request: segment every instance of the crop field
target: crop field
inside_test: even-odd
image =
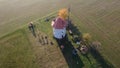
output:
[[[105,0],[100,2],[101,1],[96,0],[94,3],[90,4],[88,4],[90,5],[83,8],[80,8],[82,9],[78,11],[80,12],[76,12],[76,17],[79,13],[78,19],[79,17],[79,21],[83,22],[80,24],[76,24],[80,27],[79,29],[84,32],[86,32],[86,31],[92,34],[94,40],[99,40],[102,44],[102,48],[101,52],[104,57],[109,60],[114,64],[117,66],[115,67],[119,67],[120,63],[119,61],[120,61],[118,57],[120,57],[120,53],[119,55],[120,49],[120,26],[119,28],[120,24],[120,1],[116,0],[115,1],[109,0],[110,1]]]
[[[10,0],[12,1],[6,0],[0,0],[0,68],[109,68],[106,66],[107,64],[111,66],[111,68],[119,68],[120,66],[120,58],[119,60],[120,54],[120,4],[120,0],[91,0],[54,0],[50,1],[44,0],[23,0],[25,1],[17,0]],[[100,46],[99,55],[97,56],[91,53],[88,55],[88,59],[80,54],[79,55],[79,64],[76,64],[76,60],[72,60],[69,53],[71,51],[68,47],[68,51],[65,52],[69,54],[63,54],[57,45],[52,36],[52,29],[50,25],[51,20],[47,23],[44,21],[46,17],[43,16],[49,15],[47,16],[52,16],[51,14],[56,14],[56,10],[57,11],[62,8],[70,7],[71,9],[70,19],[71,19],[73,24],[76,29],[75,32],[88,33],[92,36],[92,40],[90,41],[99,41],[102,45]],[[40,31],[40,33],[44,36],[48,36],[49,42],[54,42],[54,45],[49,44],[47,45],[43,45],[38,42],[38,38],[33,37],[31,33],[27,28],[27,23],[31,21],[34,21],[36,26],[36,32]],[[73,47],[77,47],[77,45],[73,43]],[[40,20],[41,17],[45,17],[41,19]],[[69,37],[69,38],[71,42],[71,38]]]

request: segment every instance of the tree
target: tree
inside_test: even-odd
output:
[[[89,45],[91,38],[92,38],[90,34],[88,33],[84,33],[82,37],[83,38],[83,42],[87,45]]]

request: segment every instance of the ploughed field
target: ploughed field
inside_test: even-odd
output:
[[[100,41],[102,43],[102,47],[101,54],[104,55],[105,58],[109,60],[114,64],[117,66],[115,67],[119,67],[120,63],[119,56],[120,58],[120,53],[119,55],[120,49],[120,26],[119,28],[120,24],[120,1],[118,0],[108,0],[110,1],[106,0],[102,1],[94,0],[94,2],[87,4],[86,2],[86,6],[83,7],[83,5],[80,9],[79,7],[73,8],[74,10],[79,8],[79,9],[79,10],[75,12],[76,11],[73,11],[76,16],[78,17],[80,22],[83,22],[76,25],[79,26],[80,30],[80,31],[84,32],[88,32],[91,33],[93,39],[96,40]]]

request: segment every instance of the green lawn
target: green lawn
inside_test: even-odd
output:
[[[0,41],[0,68],[36,68],[37,66],[34,62],[35,58],[34,60],[34,55],[32,49],[32,47],[29,40],[28,39],[26,33],[25,34],[24,30],[20,29],[8,35],[5,35],[7,36],[1,38]]]
[[[38,38],[35,38],[30,31],[29,31],[27,26],[23,26],[23,27],[2,37],[0,39],[0,68],[57,68],[55,67],[60,68],[68,68],[68,66],[59,48],[52,38],[52,34],[50,33],[51,35],[49,36],[48,36],[50,41],[49,42],[54,42],[54,45],[52,45],[49,43],[47,46],[46,44],[44,45],[40,43],[39,44]],[[42,31],[43,30],[39,30],[41,34],[44,36],[48,35],[44,32],[46,32],[46,30]],[[39,28],[36,24],[36,29],[37,31],[38,29]],[[47,17],[49,15],[48,13]],[[36,30],[36,34],[37,34],[37,32]],[[35,23],[37,24],[37,22]],[[42,25],[44,25],[43,23]],[[44,29],[43,27],[42,29]],[[49,30],[51,30],[50,28]]]

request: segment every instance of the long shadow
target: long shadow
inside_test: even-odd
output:
[[[73,50],[76,50],[69,39],[68,40],[68,35],[66,35],[65,38],[64,37],[61,44],[60,40],[56,39],[57,42],[61,50],[61,51],[63,54],[67,63],[68,63],[69,68],[83,68],[84,65],[81,59],[78,54],[74,55],[73,54]],[[73,21],[69,20],[68,19],[69,24],[67,25],[69,25],[67,29],[69,30],[70,28],[72,32],[73,30],[73,33],[79,36],[80,36],[81,32],[78,32],[80,31],[76,28],[78,27],[75,27],[71,22]],[[61,47],[61,45],[64,45],[64,51]]]
[[[68,28],[66,29],[70,30],[68,29],[73,30],[71,31],[75,34],[74,35],[82,36],[82,34],[77,27],[78,26],[75,26],[72,22],[72,20],[70,20],[68,21],[69,25],[68,23]]]
[[[100,65],[100,67],[105,68],[114,68],[114,66],[103,58],[104,57],[100,55],[102,54],[98,53],[100,52],[95,49],[91,47],[90,51],[92,55]]]
[[[97,68],[115,68],[112,64],[105,59],[104,58],[100,53],[99,51],[95,49],[90,46],[89,49],[90,49],[90,53],[94,58],[97,62],[98,64],[99,62],[99,67]],[[78,27],[76,27],[72,24],[71,23],[72,27],[70,27],[74,29],[72,30],[76,32],[75,33],[77,33],[77,35],[81,34],[81,39],[82,37],[82,36],[81,32],[77,32],[78,31],[80,31],[76,28]],[[86,59],[87,57],[89,61],[91,64],[91,62],[90,58],[86,56]],[[76,30],[77,31],[75,31],[75,30]],[[83,44],[84,44],[84,43],[83,42]]]
[[[71,30],[73,33],[73,35],[77,35],[79,37],[76,38],[72,37],[74,38],[73,41],[75,44],[77,41],[82,42],[83,38],[82,40],[82,32],[80,32],[78,28],[77,29],[77,25],[76,27],[72,22],[72,20],[69,20],[69,25],[68,29],[72,29]],[[89,57],[88,58],[88,54],[85,54],[84,57],[86,57],[88,60],[91,65],[92,63]],[[77,48],[77,49],[80,53],[80,46],[81,48],[80,44]],[[85,43],[80,43],[83,44]]]
[[[82,61],[78,55],[78,54],[74,56],[72,54],[73,49],[75,49],[71,43],[68,39],[67,36],[66,36],[62,42],[62,45],[64,45],[64,49],[65,50],[61,49],[61,45],[60,47],[61,44],[59,40],[57,38],[56,40],[61,50],[61,52],[62,52],[67,63],[69,67],[70,68],[82,68],[84,65]]]
[[[73,24],[71,19],[68,20],[68,25],[67,29],[68,31],[71,30],[72,34],[73,35],[69,34],[71,35],[73,39],[72,40],[74,43],[82,41],[82,34],[77,27],[78,26],[76,26]],[[77,36],[77,37],[76,38],[76,36]]]
[[[105,68],[114,68],[114,66],[103,58],[99,52],[99,51],[96,50],[91,47],[90,46],[90,51],[91,55],[95,58],[93,59],[97,59],[96,60],[100,65],[100,67]],[[81,37],[81,39],[78,40],[82,40],[82,33],[81,33],[77,27],[78,26],[74,26],[74,23],[73,25],[71,20],[69,20],[69,25],[68,29],[71,29],[76,36],[77,34],[80,39]],[[90,58],[86,55],[86,57],[89,61],[91,65],[91,62]]]

